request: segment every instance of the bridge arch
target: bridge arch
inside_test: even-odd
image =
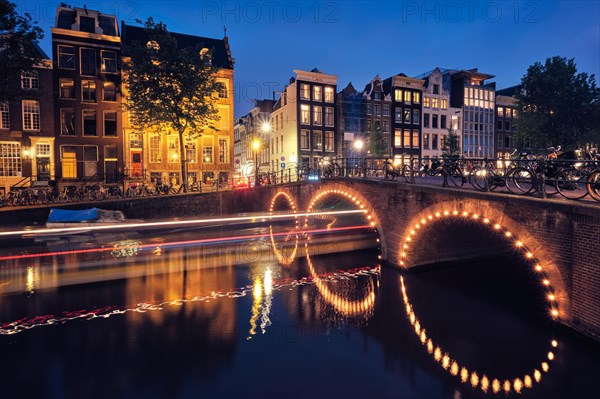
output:
[[[417,240],[421,240],[425,232],[441,221],[445,221],[454,224],[461,224],[470,223],[484,227],[493,232],[495,237],[502,242],[507,243],[522,254],[528,265],[537,276],[541,285],[546,289],[546,298],[549,314],[554,319],[564,321],[571,321],[571,307],[567,287],[558,265],[549,251],[541,242],[524,227],[514,220],[492,206],[478,201],[447,201],[430,206],[414,215],[403,228],[397,252],[399,257],[398,263],[401,267],[409,268],[414,266],[416,259],[411,259],[410,254]]]

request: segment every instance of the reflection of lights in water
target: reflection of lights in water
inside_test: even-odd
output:
[[[113,243],[113,250],[111,251],[112,257],[119,258],[123,257],[128,258],[136,256],[138,253],[141,242],[134,240],[124,240]]]
[[[272,273],[270,269],[267,269],[265,274],[264,283],[264,288],[265,296],[261,316],[261,323],[260,327],[263,334],[266,332],[266,328],[271,325],[271,321],[269,317],[272,303],[272,290],[273,286]]]
[[[36,274],[33,266],[29,266],[28,268],[27,266],[26,287],[26,292],[29,294],[33,294],[35,290],[35,282],[36,278],[35,274]]]
[[[270,236],[271,241],[274,252],[277,258],[279,263],[287,266],[291,264],[295,259],[298,246],[299,234],[293,234],[295,243],[294,244],[294,248],[289,256],[286,257],[277,247],[273,234],[272,230],[272,226],[269,226]],[[293,213],[296,213],[296,207],[294,202],[291,196],[284,192],[277,192],[272,200],[269,211],[272,215],[276,201],[280,197],[286,198]],[[299,226],[297,217],[294,218],[295,224],[294,230],[298,230]],[[286,235],[284,242],[289,241],[290,235]]]
[[[56,315],[49,314],[41,316],[25,317],[15,321],[0,324],[0,335],[13,335],[37,327],[63,324],[75,320],[89,320],[99,318],[108,318],[115,315],[120,315],[132,312],[145,313],[149,311],[161,311],[168,306],[180,306],[186,303],[207,302],[223,298],[236,298],[243,297],[250,293],[258,293],[261,289],[254,286],[245,286],[224,292],[220,291],[214,291],[207,295],[184,298],[153,303],[141,303],[128,307],[106,306],[88,310],[66,311]],[[363,267],[344,272],[339,272],[334,275],[328,274],[328,280],[355,278],[359,276],[370,276],[379,274],[378,267]],[[282,280],[281,282],[273,281],[271,291],[273,292],[284,289],[290,289],[301,286],[316,284],[312,277],[304,277],[297,280]],[[318,279],[326,276],[315,276]]]
[[[253,294],[253,298],[252,313],[250,320],[250,325],[251,327],[249,331],[250,336],[246,339],[251,339],[251,336],[256,334],[257,321],[262,303],[262,287],[261,282],[259,276],[254,279],[253,291],[252,289]]]
[[[444,352],[440,346],[435,345],[431,338],[427,337],[426,332],[417,316],[414,312],[413,307],[409,300],[404,282],[404,277],[401,275],[400,280],[403,299],[409,320],[421,342],[427,348],[427,352],[433,355],[433,359],[440,364],[443,369],[448,371],[453,376],[459,375],[461,382],[466,383],[468,380],[474,389],[480,388],[485,394],[489,390],[490,380],[488,376],[484,374],[479,374],[476,370],[469,371],[466,367],[459,365],[458,361],[451,358],[450,354]],[[518,377],[511,381],[506,379],[502,384],[496,377],[492,381],[492,392],[497,393],[502,389],[507,394],[513,391],[521,394],[522,388],[532,388],[532,379],[528,373],[521,378]],[[535,381],[539,383],[541,379],[541,372],[534,368],[533,373]],[[549,364],[543,361],[540,366],[544,372],[549,372]],[[555,356],[554,352],[548,352],[547,357],[550,361],[554,360]],[[550,344],[554,347],[558,345],[557,341],[553,340]],[[458,371],[460,368],[460,375]]]

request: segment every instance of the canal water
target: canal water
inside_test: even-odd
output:
[[[600,351],[557,326],[549,318],[538,282],[517,254],[465,262],[440,264],[408,272],[379,264],[376,234],[366,230],[317,235],[310,238],[276,234],[271,242],[272,228],[251,229],[240,235],[245,239],[229,240],[228,248],[204,241],[174,239],[166,246],[163,234],[141,239],[137,237],[69,239],[41,243],[43,247],[3,251],[0,306],[1,398],[449,398],[521,397],[528,398],[598,398],[595,376],[600,375]],[[221,238],[226,238],[228,231],[221,229]]]

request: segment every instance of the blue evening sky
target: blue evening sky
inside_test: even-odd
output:
[[[296,69],[310,70],[316,67],[327,73],[338,76],[338,91],[351,82],[359,90],[378,73],[383,79],[400,72],[413,76],[437,67],[469,69],[474,68],[496,76],[497,88],[504,88],[518,83],[529,65],[555,55],[574,58],[580,72],[600,75],[600,2],[596,0],[564,1],[488,1],[484,0],[446,1],[202,1],[161,0],[97,1],[66,1],[69,5],[89,8],[116,15],[130,25],[151,16],[166,23],[171,31],[221,39],[226,25],[235,66],[235,115],[240,116],[252,108],[252,98],[272,98],[272,90],[281,91]],[[54,22],[55,7],[61,2],[18,1],[18,10],[30,12],[47,34],[41,45],[50,56],[50,28]]]

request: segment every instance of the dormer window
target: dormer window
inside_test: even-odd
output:
[[[80,31],[85,32],[91,33],[95,33],[96,29],[95,28],[96,22],[95,18],[84,16],[80,16]]]

